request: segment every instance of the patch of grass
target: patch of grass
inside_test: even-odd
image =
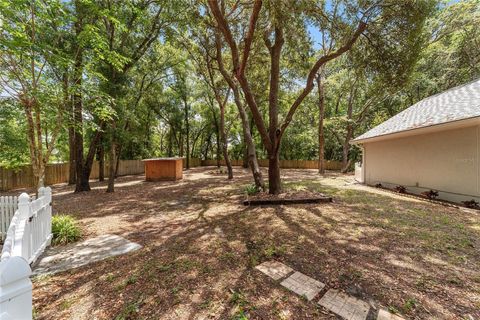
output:
[[[130,285],[136,283],[137,280],[137,276],[136,275],[132,275],[128,277],[126,281],[126,285]]]
[[[74,303],[76,301],[73,299],[65,299],[67,300],[63,300],[60,305],[60,309],[63,310],[61,311],[69,309]]]
[[[236,258],[236,254],[233,252],[225,252],[218,258],[222,261],[227,263],[231,263],[235,262]]]
[[[232,295],[231,293],[230,301],[237,309],[232,318],[232,320],[242,320],[249,319],[248,316],[248,311],[250,304],[243,293],[239,290],[231,290]]]
[[[343,283],[352,282],[358,281],[358,280],[362,279],[363,275],[361,270],[356,269],[352,268],[349,268],[343,272],[339,275],[339,281]]]
[[[116,288],[117,291],[121,291],[125,289],[128,285],[131,285],[136,283],[138,278],[137,275],[130,275],[129,277],[117,285]]]
[[[388,306],[388,311],[394,314],[398,314],[400,313],[398,309],[394,306]]]
[[[212,304],[212,300],[210,299],[208,299],[204,301],[199,305],[200,310],[201,309],[206,309],[210,308],[211,304]]]
[[[74,242],[80,239],[81,235],[81,231],[77,223],[76,219],[69,215],[56,215],[52,217],[52,230],[53,238],[52,243],[55,245],[63,245]]]
[[[231,290],[231,294],[230,301],[231,303],[240,307],[243,307],[247,305],[248,303],[244,295],[241,291]]]
[[[273,244],[266,246],[266,248],[264,250],[264,256],[269,259],[271,259],[269,258],[279,257],[285,254],[286,253],[286,249],[285,246],[277,246]]]
[[[172,268],[172,264],[168,264],[162,265],[162,264],[157,267],[157,268],[160,272],[164,272],[168,271]]]
[[[257,194],[260,191],[255,184],[251,184],[244,187],[244,192],[249,196]]]
[[[233,315],[232,320],[247,320],[249,319],[245,311],[244,310],[240,310],[238,311]]]
[[[293,182],[289,181],[285,181],[282,185],[285,190],[290,190],[299,191],[308,190],[314,192],[319,192],[332,196],[337,194],[341,190],[336,188],[324,185],[319,182],[315,181],[297,181]]]
[[[277,258],[285,254],[288,251],[284,245],[279,246],[274,243],[270,240],[258,239],[260,240],[251,240],[246,243],[246,247],[248,251],[249,261],[251,267],[258,265],[261,261],[268,260],[273,258]]]
[[[136,315],[138,314],[140,308],[141,302],[142,301],[132,301],[125,305],[120,312],[115,318],[115,320],[121,320],[136,319]]]
[[[402,307],[404,313],[408,313],[415,309],[416,305],[417,307],[417,302],[415,298],[410,298],[406,300],[406,301]]]

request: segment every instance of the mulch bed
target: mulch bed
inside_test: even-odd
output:
[[[248,196],[242,203],[247,206],[264,205],[272,205],[295,204],[322,203],[332,202],[333,198],[320,193],[302,191],[300,192],[289,192],[276,195],[266,193],[262,192],[257,194],[253,196]]]
[[[407,192],[399,192],[391,188],[385,187],[386,186],[368,185],[371,187],[382,190],[388,192],[401,195],[410,198],[418,199],[422,200],[427,201],[434,204],[439,204],[448,207],[457,208],[464,208],[478,210],[480,211],[480,207],[472,207],[466,206],[463,202],[462,204],[442,199],[434,198],[429,198],[422,194],[417,194],[406,191]]]

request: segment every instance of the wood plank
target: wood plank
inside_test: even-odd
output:
[[[270,205],[278,205],[297,204],[320,203],[325,203],[332,202],[333,199],[330,197],[313,197],[311,198],[288,199],[279,199],[281,198],[273,199],[248,199],[243,201],[244,206]]]

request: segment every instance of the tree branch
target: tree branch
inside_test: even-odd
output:
[[[309,73],[305,87],[300,95],[291,106],[289,111],[280,129],[279,140],[280,140],[284,133],[286,129],[292,120],[295,113],[300,104],[302,103],[306,96],[310,93],[314,86],[314,79],[316,74],[321,67],[328,62],[340,56],[344,53],[351,49],[353,45],[364,31],[366,30],[367,24],[361,21],[358,26],[355,32],[349,40],[341,47],[335,51],[329,54],[323,56],[319,59],[317,61],[312,68]]]

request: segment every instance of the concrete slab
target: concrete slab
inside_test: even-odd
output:
[[[48,248],[34,267],[32,275],[47,274],[52,274],[83,266],[87,264],[105,259],[111,257],[127,253],[142,248],[139,244],[131,242],[124,238],[117,235],[104,235],[93,238],[91,238],[79,243],[65,246]]]
[[[325,284],[297,271],[289,277],[281,282],[281,285],[294,292],[306,298],[310,301],[325,287]]]
[[[380,309],[377,318],[377,320],[403,320],[405,319],[395,314],[391,313],[385,309]]]
[[[258,270],[275,280],[280,280],[280,279],[285,277],[290,273],[294,270],[293,269],[282,263],[275,261],[267,261],[255,267]]]
[[[347,320],[366,320],[370,307],[367,303],[363,301],[334,289],[330,289],[319,301],[318,304]]]

